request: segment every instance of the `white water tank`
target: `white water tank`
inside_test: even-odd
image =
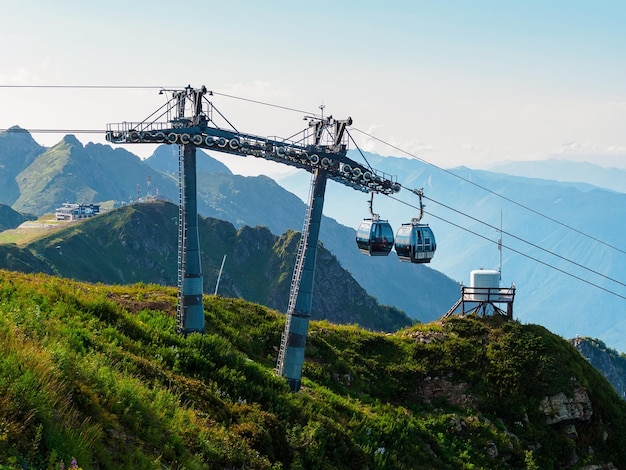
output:
[[[471,299],[477,301],[497,301],[499,296],[499,281],[500,275],[498,271],[492,270],[482,270],[475,270],[471,271],[470,276]]]

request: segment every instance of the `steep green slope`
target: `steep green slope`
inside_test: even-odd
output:
[[[178,208],[171,203],[154,202],[126,206],[78,224],[72,224],[26,245],[25,249],[47,263],[51,271],[64,277],[94,282],[127,284],[141,281],[169,285],[177,285],[177,224]],[[221,294],[233,297],[241,297],[285,312],[287,308],[291,278],[300,235],[291,231],[278,238],[266,228],[244,226],[238,230],[229,223],[219,220],[199,217],[200,244],[204,277],[204,292],[213,293],[224,254],[227,258],[219,289]],[[410,319],[402,312],[394,308],[379,305],[373,297],[369,296],[326,249],[319,247],[312,310],[312,317],[342,323],[355,323],[373,330],[394,331],[411,323]]]
[[[35,217],[22,214],[14,210],[9,206],[0,203],[0,232],[18,227],[21,224],[26,221],[35,219]]]
[[[0,266],[4,269],[28,273],[40,273],[52,274],[54,273],[50,266],[43,260],[34,255],[31,251],[23,249],[14,244],[0,244]]]
[[[337,468],[429,469],[514,468],[582,468],[593,464],[611,468],[626,467],[626,406],[601,376],[566,342],[538,326],[503,323],[500,319],[453,318],[443,323],[413,327],[389,336],[312,321],[308,342],[303,389],[295,395],[273,371],[283,320],[280,314],[247,302],[210,296],[206,298],[207,335],[176,336],[174,318],[176,297],[174,289],[142,284],[126,287],[84,284],[52,277],[0,271],[0,469],[58,468],[62,459],[68,465],[73,456],[83,469],[232,468],[264,469]]]
[[[20,190],[16,178],[19,173],[30,165],[38,155],[44,152],[45,148],[36,143],[30,134],[26,131],[18,126],[13,126],[6,132],[0,132],[0,202],[11,205],[17,200],[20,195]]]

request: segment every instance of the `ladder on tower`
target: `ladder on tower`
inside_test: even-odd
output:
[[[309,196],[309,202],[305,217],[297,253],[295,265],[290,287],[290,294],[288,306],[286,314],[286,321],[284,331],[281,337],[280,348],[277,361],[276,371],[278,375],[282,375],[283,371],[292,315],[294,314],[306,253],[313,205],[315,177],[314,173],[311,180]]]
[[[182,332],[184,328],[185,312],[183,302],[183,286],[185,269],[186,237],[186,227],[185,212],[184,195],[185,191],[184,176],[184,147],[179,144],[178,161],[178,176],[179,198],[178,233],[178,277],[177,281],[178,289],[178,299],[176,319],[177,331]]]

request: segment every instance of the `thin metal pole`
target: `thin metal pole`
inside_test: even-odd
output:
[[[226,257],[226,253],[223,257],[223,258],[218,276],[215,289],[214,295],[217,295],[218,291],[218,289],[221,277],[225,262]]]

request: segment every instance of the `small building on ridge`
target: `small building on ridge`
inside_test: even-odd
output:
[[[100,213],[100,204],[79,204],[63,203],[62,207],[56,209],[55,214],[55,219],[58,221],[73,221],[80,220],[92,217]]]

